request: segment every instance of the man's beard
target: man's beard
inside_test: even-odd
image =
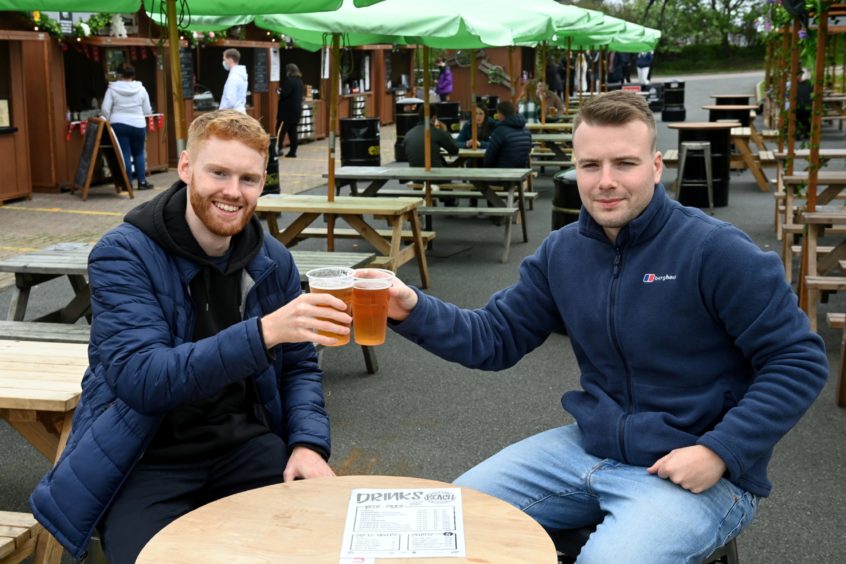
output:
[[[217,199],[223,203],[239,206],[243,206],[241,210],[241,219],[236,223],[229,223],[221,221],[220,218],[216,217],[213,209],[214,205],[211,198],[201,196],[197,190],[189,187],[189,201],[196,215],[207,229],[215,235],[225,237],[231,237],[241,232],[250,220],[256,206],[255,202],[250,206],[243,200],[234,201],[218,198]],[[191,186],[196,186],[196,179],[192,174],[192,179]]]

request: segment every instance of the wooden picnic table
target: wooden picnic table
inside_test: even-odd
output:
[[[0,341],[0,416],[49,460],[55,464],[64,449],[70,434],[74,411],[80,399],[82,378],[88,365],[87,345],[82,344],[33,342],[32,341]],[[44,552],[45,562],[59,563],[62,551],[57,540],[49,535]]]
[[[543,146],[551,150],[554,156],[554,160],[559,161],[565,161],[569,160],[568,154],[572,149],[572,145],[573,133],[532,133],[532,142]]]
[[[90,290],[86,280],[88,257],[93,247],[92,243],[75,242],[56,244],[45,248],[0,260],[0,272],[15,273],[15,286],[10,304],[7,320],[14,321],[24,320],[32,288],[40,283],[62,276],[67,276],[75,292],[75,296],[68,305],[57,311],[33,320],[43,322],[75,323],[83,315],[90,315]],[[366,264],[375,257],[375,253],[329,253],[318,251],[290,251],[299,272],[301,284],[305,284],[306,280],[305,273],[312,268],[327,266],[340,266],[350,268],[357,268]]]
[[[469,164],[473,166],[481,166],[481,162],[484,159],[486,151],[484,148],[460,148],[457,156],[450,161],[449,157],[446,161],[448,167],[457,167],[459,168]],[[447,155],[444,150],[443,155]]]
[[[431,192],[428,187],[430,183],[440,183],[454,181],[464,181],[469,183],[484,196],[493,207],[511,208],[516,193],[518,210],[522,227],[524,242],[528,241],[523,184],[531,174],[531,169],[497,168],[461,168],[443,167],[427,170],[421,167],[341,167],[335,171],[336,183],[349,184],[354,195],[373,196],[391,179],[401,182],[418,181],[424,182],[427,187],[425,195],[428,206],[431,202]],[[499,196],[495,187],[499,187],[507,193],[506,200]],[[359,191],[357,186],[358,182],[369,183],[363,191]]]
[[[732,120],[740,122],[740,127],[749,127],[751,122],[751,111],[757,109],[757,105],[748,104],[736,105],[726,105],[715,104],[702,106],[702,109],[708,110],[709,114],[709,122],[715,122],[721,120]]]
[[[764,171],[759,157],[754,154],[750,146],[750,142],[753,138],[753,128],[751,127],[736,127],[731,129],[731,140],[737,150],[740,157],[740,164],[739,168],[750,170],[761,191],[765,192],[769,191],[769,182]]]
[[[535,122],[526,124],[526,128],[532,133],[550,132],[555,133],[568,133],[572,131],[573,122],[548,122],[546,123]]]
[[[330,222],[326,234],[329,252],[334,251],[334,220],[339,217],[344,220],[382,255],[386,258],[386,267],[395,270],[416,257],[423,289],[429,287],[429,275],[421,229],[417,211],[422,202],[421,198],[375,198],[337,197],[331,203],[325,196],[280,194],[261,196],[257,202],[256,213],[265,218],[271,234],[288,247],[295,245],[301,233],[318,218],[325,215]],[[365,215],[388,220],[391,227],[391,235],[386,238],[365,221]],[[280,230],[277,219],[279,213],[300,214],[288,227]],[[412,243],[403,247],[402,230],[406,221],[411,225]],[[380,168],[376,167],[341,167],[336,172],[336,181],[339,177],[338,172],[351,168]]]
[[[717,105],[750,105],[749,99],[756,95],[752,94],[732,94],[713,94],[709,96],[715,99]]]

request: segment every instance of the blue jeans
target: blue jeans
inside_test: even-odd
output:
[[[113,123],[111,126],[119,142],[128,178],[131,184],[133,177],[132,169],[134,168],[134,176],[137,178],[139,185],[146,183],[146,169],[145,152],[146,128],[142,127],[133,127],[126,124],[118,123]],[[130,166],[132,162],[135,166]]]
[[[577,563],[697,563],[739,534],[757,514],[758,497],[723,479],[702,494],[694,494],[669,481],[650,474],[642,467],[630,466],[611,459],[601,459],[584,452],[581,431],[575,423],[543,432],[509,446],[459,477],[455,484],[484,492],[504,500],[525,512],[547,529],[572,529],[599,524],[578,557]]]

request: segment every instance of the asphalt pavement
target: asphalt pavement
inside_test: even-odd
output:
[[[392,333],[377,351],[380,371],[368,376],[360,350],[352,345],[323,352],[327,405],[333,425],[332,465],[339,474],[409,475],[448,481],[510,443],[548,428],[573,422],[560,403],[562,392],[579,387],[579,371],[567,336],[556,334],[512,368],[496,374],[467,369],[439,359]],[[824,323],[826,311],[846,311],[844,296],[835,295],[820,308],[820,334],[825,338],[832,370],[827,387],[803,419],[778,445],[769,468],[774,490],[762,503],[758,517],[738,541],[741,562],[748,564],[781,562],[846,563],[846,447],[846,411],[835,404],[841,334]],[[520,261],[534,251],[550,230],[553,181],[548,171],[534,182],[540,196],[528,215],[529,243],[521,242],[515,229],[509,262],[500,264],[502,228],[485,219],[434,218],[437,237],[429,254],[432,294],[465,307],[481,307],[492,293],[515,282]],[[117,195],[106,186],[93,190],[88,203],[71,194],[35,195],[32,200],[0,207],[0,257],[58,241],[95,240],[135,204],[154,195],[176,176],[171,172],[150,177],[157,190],[139,193],[135,202]],[[39,453],[4,423],[0,423],[0,510],[27,510],[27,496],[50,465]],[[748,172],[731,174],[729,206],[716,209],[716,217],[736,224],[765,250],[779,251],[773,228],[773,194],[761,192]],[[707,112],[700,109],[717,93],[753,92],[763,73],[685,77],[687,121],[707,121]],[[34,289],[28,318],[50,311],[72,296],[66,280],[55,280]],[[311,143],[298,152],[314,162],[283,163],[283,189],[287,170],[318,183],[326,144]],[[659,126],[659,149],[677,148],[677,134],[657,118]],[[844,133],[828,126],[824,131],[824,146],[846,147]],[[416,265],[410,262],[399,270],[399,276],[410,284],[420,283]],[[386,126],[383,131],[383,162],[387,162],[394,128]],[[367,250],[365,242],[338,241],[339,250]],[[11,295],[8,287],[0,291],[0,311],[5,312]],[[322,242],[311,239],[297,248],[320,249]],[[675,168],[664,172],[665,182],[675,178]],[[325,185],[310,191],[325,194]]]

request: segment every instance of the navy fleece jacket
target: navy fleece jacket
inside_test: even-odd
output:
[[[810,331],[807,317],[798,308],[777,254],[762,252],[742,231],[693,209],[669,200],[660,185],[646,210],[620,231],[615,245],[610,243],[600,226],[583,210],[578,221],[550,234],[535,254],[522,261],[518,283],[495,294],[484,308],[467,311],[419,292],[419,303],[406,320],[393,326],[396,331],[441,357],[474,368],[497,371],[512,366],[556,330],[566,325],[580,367],[582,389],[565,393],[561,404],[574,416],[584,435],[587,452],[645,468],[673,449],[700,444],[716,452],[727,465],[727,479],[756,495],[767,496],[771,489],[766,470],[775,443],[792,428],[821,391],[829,372],[822,339]]]

